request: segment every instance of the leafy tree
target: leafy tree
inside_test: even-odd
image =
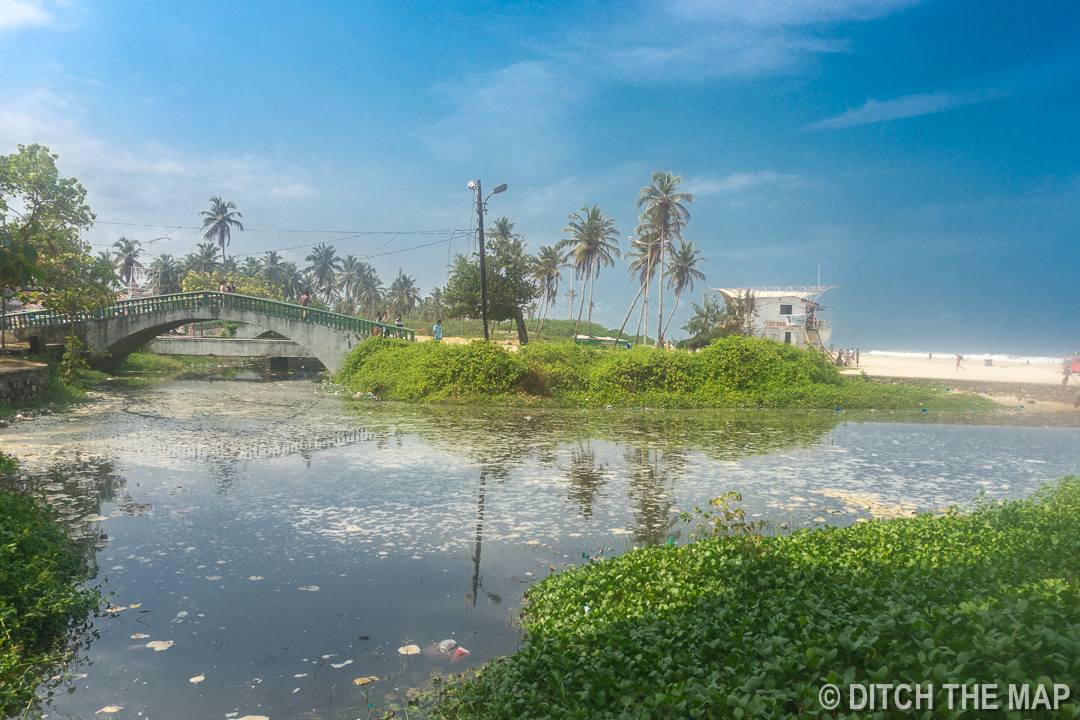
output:
[[[670,172],[658,170],[652,174],[650,185],[641,188],[635,207],[644,211],[641,217],[643,225],[648,224],[657,235],[659,244],[659,267],[663,268],[665,263],[665,251],[669,249],[674,238],[681,238],[682,229],[687,225],[690,215],[684,204],[693,204],[694,198],[690,193],[678,193],[677,189],[682,180],[681,176],[675,176]],[[663,275],[659,284],[659,294],[657,324],[657,348],[663,343]]]
[[[228,256],[221,265],[221,270],[226,274],[238,274],[240,271],[238,263],[235,256]]]
[[[593,288],[601,267],[614,265],[613,257],[619,257],[618,238],[618,231],[614,228],[612,219],[603,215],[599,207],[595,205],[591,207],[583,206],[580,213],[576,212],[570,215],[568,227],[563,231],[571,236],[561,241],[557,246],[561,251],[569,246],[573,261],[575,272],[582,282],[582,294],[575,331],[576,337],[580,324],[581,316],[585,301],[584,292],[586,281],[593,280],[589,286],[589,312],[588,319],[590,334],[592,329],[591,318],[593,303]]]
[[[730,318],[728,306],[714,293],[704,292],[702,304],[690,302],[693,312],[682,329],[692,336],[680,345],[689,349],[697,349],[705,346],[717,339],[731,334],[731,328],[727,325]]]
[[[218,291],[221,284],[235,287],[238,294],[260,297],[279,301],[283,299],[280,289],[272,286],[263,277],[250,277],[237,272],[229,273],[219,270],[213,273],[201,273],[194,271],[190,271],[183,280],[183,292]]]
[[[694,248],[693,241],[687,243],[679,238],[680,247],[673,250],[668,265],[668,280],[667,287],[675,292],[675,301],[668,319],[663,328],[665,334],[678,305],[682,293],[687,290],[693,290],[695,281],[705,280],[704,274],[697,269],[700,262],[708,262],[706,258],[700,257],[701,251]]]
[[[239,270],[242,274],[248,277],[258,277],[261,273],[262,267],[258,258],[253,255],[248,255],[240,265]]]
[[[314,286],[324,293],[325,299],[329,301],[333,294],[335,279],[338,273],[342,272],[342,259],[337,256],[334,246],[328,245],[324,242],[314,247],[311,252],[305,259],[309,264],[306,269],[313,274]]]
[[[487,276],[488,316],[495,321],[514,319],[518,332],[519,342],[523,345],[528,344],[528,334],[525,326],[522,308],[538,296],[540,290],[530,278],[531,259],[524,251],[524,247],[520,239],[510,240],[495,238],[488,247]],[[481,305],[479,256],[475,252],[469,260],[459,254],[451,266],[451,276],[443,294],[446,304],[448,317],[481,317]]]
[[[223,200],[219,195],[210,198],[210,209],[198,212],[204,219],[200,229],[205,230],[203,237],[209,241],[216,241],[220,247],[223,262],[225,262],[225,248],[230,242],[232,229],[244,230],[242,223],[237,219],[243,216],[237,209],[235,202]]]
[[[117,249],[113,257],[112,264],[122,280],[126,283],[130,284],[133,269],[137,266],[142,266],[137,260],[142,251],[138,240],[132,240],[122,236],[112,245]]]

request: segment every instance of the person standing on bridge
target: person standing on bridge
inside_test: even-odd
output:
[[[437,319],[433,329],[433,339],[436,341],[441,341],[443,333],[442,328],[440,323]]]
[[[307,315],[307,310],[302,308],[308,308],[310,301],[310,297],[304,292],[299,299],[299,303],[302,309],[301,314],[302,319],[306,319]]]

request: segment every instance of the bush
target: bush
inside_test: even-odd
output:
[[[101,600],[98,592],[79,586],[90,573],[86,558],[77,546],[53,520],[49,511],[41,507],[31,497],[0,488],[0,717],[18,714],[34,706],[36,685],[48,671],[67,656],[66,641],[68,630],[85,619]]]
[[[994,407],[989,401],[951,396],[926,388],[869,383],[845,377],[820,354],[767,340],[731,337],[718,340],[699,353],[673,352],[641,347],[626,350],[584,347],[572,344],[530,344],[513,353],[502,346],[477,341],[466,345],[429,342],[416,343],[380,338],[368,339],[352,351],[336,381],[351,389],[397,400],[479,402],[521,399],[528,401],[543,399],[562,405],[670,407],[885,408],[920,407]]]
[[[845,703],[851,683],[934,684],[934,711],[925,715],[880,708],[873,717],[956,717],[961,708],[948,709],[943,683],[999,683],[998,701],[1005,707],[1008,684],[1043,684],[1063,683],[1074,689],[1069,704],[1056,711],[1009,712],[1008,717],[1074,717],[1080,714],[1075,691],[1080,673],[1080,523],[1080,477],[1066,477],[1022,501],[977,503],[974,511],[802,531],[786,536],[735,535],[712,537],[690,545],[651,548],[549,577],[529,590],[523,617],[527,635],[516,654],[488,666],[471,682],[453,688],[437,715],[446,718],[565,718],[788,717],[829,716],[818,703],[818,689],[827,682],[839,685]]]

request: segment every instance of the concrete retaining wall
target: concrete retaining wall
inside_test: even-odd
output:
[[[15,405],[40,397],[44,390],[48,380],[49,372],[47,364],[17,361],[4,361],[0,366],[0,402]]]

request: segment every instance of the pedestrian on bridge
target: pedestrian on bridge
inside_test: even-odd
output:
[[[299,301],[301,308],[307,308],[310,303],[310,297],[305,293],[300,296]],[[302,319],[306,319],[307,313],[306,309],[302,309],[301,313]]]

